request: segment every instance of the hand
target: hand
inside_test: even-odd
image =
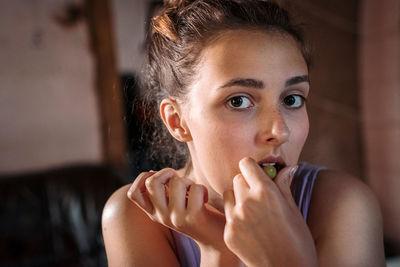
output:
[[[203,185],[195,184],[190,180],[185,178],[180,177],[176,171],[172,169],[164,169],[158,172],[146,172],[139,175],[132,185],[128,192],[128,197],[142,209],[152,220],[162,224],[174,230],[185,234],[196,240],[200,246],[212,247],[216,249],[226,248],[223,239],[223,231],[225,223],[225,216],[207,204],[207,189]]]
[[[297,167],[287,167],[280,172],[273,182],[252,158],[244,158],[239,163],[240,173],[233,178],[233,190],[224,192],[224,205],[226,220],[224,239],[228,248],[234,253],[248,266],[317,266],[317,256],[312,236],[291,194],[290,186]]]

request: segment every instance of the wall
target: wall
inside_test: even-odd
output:
[[[357,51],[358,37],[357,33],[358,9],[358,1],[305,0],[300,2],[294,1],[286,1],[296,15],[297,20],[301,22],[306,30],[306,35],[309,39],[313,57],[313,65],[310,72],[311,88],[309,101],[307,105],[310,118],[310,134],[302,155],[302,160],[334,169],[344,171],[360,178],[364,178],[362,164],[362,144],[360,128],[358,85],[357,74]]]
[[[94,68],[88,41],[88,34],[84,20],[72,25],[60,23],[66,2],[61,0],[37,0],[33,1],[10,0],[1,2],[0,15],[0,149],[0,174],[32,171],[62,165],[80,163],[99,163],[101,159],[101,141],[97,103],[94,87]]]
[[[151,0],[137,0],[133,1],[127,0],[112,0],[113,8],[113,13],[115,29],[115,33],[118,64],[118,68],[121,73],[128,72],[133,72],[140,73],[142,64],[145,46],[145,40],[146,18],[148,3]]]
[[[379,1],[375,0],[364,0],[360,10],[361,18],[360,31],[361,35],[360,42],[360,64],[359,72],[361,85],[360,89],[361,97],[363,136],[365,151],[364,155],[366,170],[366,175],[368,182],[377,194],[382,208],[384,223],[384,228],[387,241],[400,253],[400,157],[400,23],[400,2],[396,0]]]

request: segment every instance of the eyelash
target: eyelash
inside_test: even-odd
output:
[[[301,108],[306,104],[307,100],[304,96],[297,94],[290,94],[292,95],[285,96],[282,101],[283,104],[287,106],[291,109],[299,109]],[[301,101],[300,105],[297,107],[292,107],[284,101],[290,97],[299,97]]]
[[[227,106],[232,109],[234,110],[241,111],[247,109],[248,109],[254,106],[253,102],[250,98],[250,97],[242,95],[235,95],[237,96],[230,97],[226,102]],[[232,104],[232,100],[236,100],[234,99],[241,99],[241,102],[238,104],[242,104],[244,102],[248,102],[248,105],[250,106],[242,108],[236,107]],[[242,100],[245,99],[245,101]]]
[[[234,110],[240,111],[248,109],[254,106],[254,105],[250,97],[242,95],[238,95],[229,98],[226,103],[227,103],[228,107]],[[292,94],[285,96],[282,100],[282,104],[286,106],[290,109],[299,109],[303,107],[306,104],[307,100],[305,97],[299,94]],[[298,107],[293,107],[285,101],[287,101],[289,97],[297,98],[298,97],[300,98],[301,102]],[[239,104],[243,104],[243,99],[247,99],[244,101],[247,101],[249,106],[243,108],[237,107],[232,104],[232,100],[236,100],[234,99],[241,99],[241,102],[237,103]]]

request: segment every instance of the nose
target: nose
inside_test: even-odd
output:
[[[288,126],[286,123],[284,116],[281,111],[277,110],[272,111],[274,112],[267,112],[269,113],[261,117],[260,126],[259,139],[262,143],[266,143],[271,145],[278,146],[288,141],[290,135],[290,131]]]

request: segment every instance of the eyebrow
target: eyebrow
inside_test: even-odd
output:
[[[305,82],[309,83],[309,76],[307,75],[304,75],[300,76],[296,76],[289,79],[285,82],[285,87],[286,87],[296,84],[300,83]]]
[[[263,81],[255,79],[250,78],[246,79],[238,78],[237,79],[233,79],[229,81],[221,86],[220,85],[217,89],[230,87],[235,86],[239,86],[252,88],[257,89],[264,89],[265,87]],[[304,82],[308,82],[309,84],[309,76],[307,75],[304,75],[300,76],[296,76],[292,77],[285,82],[285,87]]]
[[[217,88],[224,88],[228,87],[237,86],[248,87],[258,89],[262,89],[264,88],[264,84],[262,81],[254,79],[245,79],[240,78],[236,79],[233,79],[229,81],[223,85]]]

